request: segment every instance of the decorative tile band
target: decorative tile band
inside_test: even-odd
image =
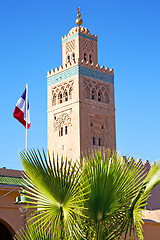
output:
[[[102,72],[92,69],[79,65],[79,74],[83,76],[84,76],[98,80],[109,83],[114,84],[114,76],[111,75],[106,73]]]
[[[70,35],[72,36],[65,38],[66,39],[62,40],[62,43],[66,42],[78,36],[80,36],[88,39],[93,41],[97,42],[97,39],[91,36],[88,36],[82,33],[77,33],[73,35]]]
[[[106,73],[94,70],[80,65],[78,65],[74,67],[59,73],[55,74],[55,75],[48,78],[47,81],[47,85],[50,86],[57,83],[62,81],[79,74],[79,75],[91,78],[105,82],[109,83],[114,84],[114,76],[111,75]]]
[[[78,66],[79,68],[78,64],[77,66],[71,68],[67,70],[65,70],[62,72],[56,74],[52,76],[47,79],[47,85],[50,86],[57,83],[67,79],[68,78],[72,77],[78,74],[79,70],[78,72]]]

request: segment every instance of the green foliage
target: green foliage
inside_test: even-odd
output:
[[[52,160],[48,154],[48,159],[43,151],[43,155],[38,151],[31,150],[26,154],[24,151],[20,153],[20,157],[23,165],[27,173],[27,177],[26,186],[28,189],[27,193],[30,197],[32,201],[30,208],[34,209],[30,217],[34,224],[38,225],[43,228],[50,233],[51,229],[53,234],[53,239],[59,239],[78,238],[82,233],[81,222],[84,216],[83,215],[84,208],[83,205],[84,199],[85,201],[84,184],[80,180],[82,173],[80,165],[77,161],[75,163],[69,162],[65,159],[55,159],[53,154]]]
[[[40,228],[38,225],[34,224],[32,223],[34,222],[30,222],[30,224],[26,224],[24,228],[22,228],[20,232],[16,235],[14,239],[17,240],[22,240],[20,239],[27,240],[49,240],[53,239],[51,230],[50,232],[49,232],[44,229],[45,228]]]
[[[126,160],[114,153],[112,155],[110,151],[96,152],[84,157],[80,165],[78,161],[73,162],[62,158],[46,156],[44,152],[42,154],[31,149],[27,154],[23,150],[20,154],[20,157],[27,174],[26,186],[28,195],[31,201],[30,208],[33,208],[32,214],[28,216],[28,224],[15,239],[19,240],[38,239],[42,240],[59,239],[74,239],[101,240],[106,239],[111,240],[118,240],[122,235],[124,240],[132,235],[137,239],[143,239],[142,230],[142,210],[146,204],[151,190],[155,186],[160,182],[160,165],[153,166],[145,179],[144,172],[141,166],[133,161]]]

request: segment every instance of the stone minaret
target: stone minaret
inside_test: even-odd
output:
[[[58,68],[48,71],[47,77],[48,93],[48,149],[52,154],[53,150],[57,154],[66,156],[74,159],[79,158],[82,152],[86,152],[100,148],[109,148],[112,150],[116,150],[115,117],[114,88],[114,74],[112,69],[101,67],[98,65],[97,54],[97,36],[93,34],[91,35],[89,30],[87,28],[80,26],[82,22],[80,11],[78,8],[78,18],[76,22],[78,26],[71,29],[68,34],[62,37],[62,65]]]

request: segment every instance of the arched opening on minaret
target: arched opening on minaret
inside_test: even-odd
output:
[[[89,55],[89,61],[91,65],[92,63],[92,57],[93,56]]]
[[[98,141],[98,145],[101,146],[101,138],[99,138]]]
[[[68,131],[67,126],[65,126],[65,135],[67,135]]]
[[[54,93],[52,101],[52,106],[56,105],[56,93]]]
[[[70,55],[68,55],[67,58],[67,62],[70,62]]]
[[[92,144],[95,145],[95,137],[93,137],[92,140]]]
[[[72,100],[72,93],[73,91],[72,86],[69,90],[69,99]]]
[[[98,93],[98,101],[102,101],[102,94],[100,90]]]
[[[68,94],[66,90],[64,93],[64,96],[65,102],[68,101]]]
[[[60,105],[63,101],[63,97],[61,91],[58,96],[59,100]]]
[[[75,53],[73,53],[72,56],[72,60],[75,61]]]
[[[96,99],[95,98],[95,90],[93,88],[92,93],[92,100]]]

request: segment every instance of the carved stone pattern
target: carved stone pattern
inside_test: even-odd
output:
[[[103,84],[98,84],[98,83],[85,80],[84,81],[84,90],[87,86],[90,90],[95,89],[96,91],[100,91],[99,90],[103,92],[101,93],[106,92],[107,92],[109,96],[109,86],[101,85]]]
[[[74,39],[69,42],[67,42],[65,46],[66,50],[66,54],[69,52],[73,52],[71,51],[75,50],[75,44],[76,46],[75,41]]]
[[[62,92],[62,95],[66,90],[68,93],[69,89],[73,88],[73,84],[74,84],[73,80],[70,81],[65,83],[52,88],[52,100],[55,93],[58,94],[60,92]]]
[[[92,123],[93,127],[90,128],[91,132],[90,133],[91,144],[94,136],[95,138],[95,145],[98,145],[98,140],[100,137],[101,141],[101,146],[106,146],[107,144],[107,139],[106,137],[108,133],[108,119],[95,118],[91,117],[90,118],[90,123]],[[103,130],[102,128],[103,125]]]
[[[54,87],[52,89],[51,101],[51,105],[54,106],[63,102],[65,102],[71,100],[73,96],[73,85],[74,81],[72,80],[70,81],[65,83]]]
[[[65,125],[65,126],[70,127],[72,126],[71,119],[70,115],[67,113],[63,113],[57,117],[54,121],[54,129],[56,130],[60,130],[61,127]]]
[[[91,41],[85,40],[83,38],[82,43],[82,49],[87,51],[88,52],[92,52],[92,54],[94,50],[93,46],[93,43]]]

